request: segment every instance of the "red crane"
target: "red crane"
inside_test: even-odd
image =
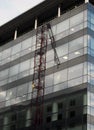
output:
[[[35,113],[33,121],[33,125],[34,125],[36,130],[39,130],[39,126],[42,127],[43,121],[43,113],[44,101],[45,85],[45,80],[46,64],[46,55],[47,51],[48,41],[50,39],[52,47],[52,48],[54,51],[54,59],[57,65],[61,64],[60,63],[56,50],[56,46],[55,39],[53,35],[53,34],[50,24],[48,24],[50,23],[46,24],[38,28],[36,32],[36,46],[34,56],[34,72],[33,76],[32,91],[32,105],[36,106],[35,107]]]

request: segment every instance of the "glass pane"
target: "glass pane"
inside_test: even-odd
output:
[[[16,54],[16,53],[20,52],[21,48],[21,43],[18,44],[12,47],[12,55]]]
[[[48,51],[46,57],[46,61],[48,62],[54,59],[54,51],[52,50],[50,51]]]
[[[63,31],[68,29],[69,27],[69,19],[66,20],[58,24],[57,25],[57,34],[63,32]]]
[[[19,64],[16,65],[10,68],[9,75],[10,76],[12,76],[18,74],[19,68]]]
[[[5,101],[6,96],[6,92],[4,91],[2,92],[0,92],[0,102],[3,101]]]
[[[34,66],[34,57],[33,59],[32,57],[31,62],[30,64],[32,65],[30,65],[32,69]]]
[[[83,72],[83,64],[79,64],[79,65],[74,66],[70,68],[69,69],[69,73],[68,71],[69,75],[68,73],[68,79],[70,79],[82,76]]]
[[[54,86],[54,92],[61,90],[62,90],[68,87],[68,83],[67,82],[63,82],[63,83],[58,84]]]
[[[80,13],[70,18],[70,27],[71,27],[83,22],[83,12]]]
[[[66,45],[63,45],[59,47],[56,48],[58,56],[60,57],[64,55],[68,54],[68,44],[64,44]]]
[[[16,97],[16,88],[12,88],[12,89],[7,90],[6,100],[8,100]]]
[[[2,59],[9,57],[11,53],[11,48],[7,49],[2,52]]]
[[[68,87],[77,86],[77,85],[82,84],[82,77],[78,78],[68,81]]]
[[[10,70],[7,69],[5,70],[0,72],[0,80],[8,78],[8,71]]]
[[[79,50],[78,50],[74,52],[69,54],[69,59],[72,59],[80,56],[83,55],[84,51],[83,49]]]
[[[22,42],[22,50],[26,49],[27,48],[31,47],[31,38],[29,38],[25,40]]]
[[[69,43],[69,52],[74,52],[72,51],[78,50],[84,47],[83,37],[81,37],[79,38],[74,40]]]
[[[46,76],[45,81],[45,87],[52,86],[53,84],[53,74]]]
[[[36,36],[34,36],[33,35],[32,40],[31,46],[35,46],[36,42]]]
[[[30,69],[30,60],[26,60],[28,61],[25,61],[21,63],[20,64],[20,72]]]
[[[24,84],[18,87],[17,88],[17,96],[19,97],[25,95],[27,92],[27,88],[28,88],[27,84]]]
[[[54,74],[54,84],[55,84],[66,81],[67,79],[67,69],[60,71]]]

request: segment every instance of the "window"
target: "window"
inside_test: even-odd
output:
[[[82,81],[83,77],[79,77],[81,78],[76,78],[68,81],[68,87],[76,86],[83,83],[83,79]]]
[[[83,22],[84,18],[83,20],[83,12],[80,13],[70,18],[70,27],[72,27]]]
[[[30,62],[31,62],[30,65],[31,68],[35,67],[34,66],[34,58],[32,58]]]
[[[62,110],[63,106],[63,103],[61,102],[62,103],[58,103],[58,110]]]
[[[59,84],[57,83],[63,82],[67,80],[67,69],[60,71],[54,74],[54,84]]]
[[[17,116],[18,115],[14,114],[11,116],[11,121],[16,121],[17,120]]]
[[[3,121],[3,116],[1,114],[0,119],[0,124],[3,125],[4,119]]]
[[[88,63],[88,74],[92,76],[93,78],[94,76],[94,64],[90,63]]]
[[[62,120],[62,114],[58,114],[58,120]]]
[[[83,105],[87,105],[87,94],[84,94],[83,97]]]
[[[75,103],[76,105],[75,99],[71,99],[70,104],[70,106],[75,106]]]
[[[48,105],[50,106],[47,106],[47,112],[52,112],[52,105]]]
[[[72,52],[80,49],[84,47],[83,37],[81,37],[79,38],[74,40],[69,43],[69,52]]]
[[[2,52],[2,59],[9,57],[11,53],[11,48],[7,49],[3,51]]]
[[[22,84],[24,85],[18,86],[17,91],[17,96],[19,97],[24,96],[22,97],[26,96],[27,90],[28,92],[27,88],[27,84]]]
[[[91,45],[91,49],[93,49],[94,51],[94,38],[92,37],[90,37],[91,44],[89,45]]]
[[[9,69],[5,69],[5,70],[0,72],[0,80],[2,80],[8,78],[8,75]]]
[[[53,27],[52,25],[52,31],[55,36],[56,34],[56,29],[57,31],[56,26],[55,24]]]
[[[21,43],[18,44],[12,47],[12,55],[16,54],[16,53],[20,52],[21,48]]]
[[[84,51],[83,49],[79,50],[78,50],[69,54],[69,60],[75,58],[79,57],[79,56],[83,55]]]
[[[53,74],[46,76],[45,79],[45,87],[48,87],[53,85]]]
[[[66,130],[61,127],[63,126],[58,126],[56,130]]]
[[[12,88],[12,89],[7,90],[6,100],[12,99],[16,97],[16,88]]]
[[[69,19],[66,20],[58,24],[57,25],[57,34],[62,32],[68,29],[69,29]]]
[[[69,72],[68,79],[70,79],[82,76],[83,70],[83,64],[78,64],[80,65],[76,65],[74,66],[69,68]]]
[[[68,87],[67,81],[62,83],[61,83],[54,86],[54,92],[61,90],[62,90]]]
[[[5,101],[6,96],[6,92],[5,91],[1,91],[3,92],[0,92],[0,101]]]
[[[54,51],[52,50],[48,51],[47,52],[46,61],[48,62],[54,59]]]
[[[31,40],[33,39],[29,38],[25,40],[22,42],[22,50],[26,49],[27,48],[31,47]]]
[[[63,56],[67,54],[68,54],[68,44],[65,44],[61,46],[56,48],[58,56],[59,57]]]
[[[14,75],[17,75],[19,70],[19,64],[16,65],[12,67],[10,67],[9,75],[10,77]]]
[[[71,111],[70,114],[70,118],[76,117],[75,116],[75,111]]]
[[[10,130],[16,130],[16,125],[12,125],[10,128]]]
[[[34,36],[33,35],[32,40],[31,46],[34,46],[36,43],[36,36]]]
[[[48,116],[46,120],[48,124],[50,121],[51,123],[51,116]]]
[[[20,64],[20,72],[22,72],[26,70],[30,69],[30,60],[26,60],[28,61],[25,61],[21,63]]]
[[[75,126],[75,122],[72,122],[69,124],[70,128],[74,128]]]

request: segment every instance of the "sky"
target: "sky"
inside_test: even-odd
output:
[[[1,26],[12,19],[23,13],[31,8],[35,6],[45,0],[0,0],[0,26]]]

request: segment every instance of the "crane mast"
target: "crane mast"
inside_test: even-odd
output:
[[[39,128],[41,127],[41,129],[42,130],[43,118],[44,101],[45,85],[45,81],[46,65],[46,57],[48,42],[49,37],[51,42],[52,48],[54,51],[54,58],[57,65],[61,64],[60,63],[56,50],[56,46],[55,39],[53,35],[53,34],[50,24],[48,24],[50,23],[46,24],[37,29],[36,34],[36,44],[34,56],[34,70],[32,86],[32,102],[31,102],[32,104],[35,108],[35,113],[33,121],[33,125],[34,125],[36,130],[40,130]]]

